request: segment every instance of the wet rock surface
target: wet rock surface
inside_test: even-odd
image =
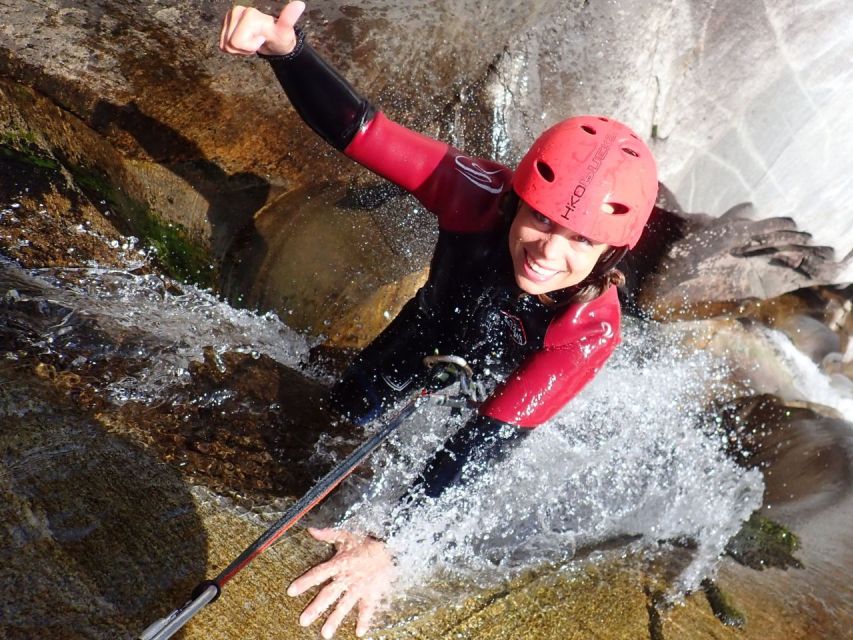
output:
[[[35,589],[20,600],[10,588],[4,610],[14,616],[9,637],[105,637],[133,637],[140,629],[184,600],[196,581],[216,573],[261,532],[269,510],[299,494],[324,468],[314,454],[326,444],[316,426],[329,424],[322,406],[323,387],[263,355],[208,350],[189,367],[188,376],[155,402],[128,401],[118,407],[107,400],[106,384],[143,371],[151,344],[144,331],[112,327],[76,313],[62,302],[35,302],[43,285],[11,267],[6,274],[0,344],[15,357],[9,377],[23,385],[11,406],[33,402],[28,392],[51,406],[44,423],[79,430],[50,437],[63,442],[86,440],[79,433],[93,434],[78,476],[65,483],[68,475],[43,464],[41,476],[19,461],[44,460],[41,433],[32,423],[9,419],[4,459],[21,479],[6,493],[9,531],[18,536],[33,512],[55,522],[43,545],[27,546],[23,555],[9,562],[2,579],[13,585],[26,572]],[[611,638],[770,637],[842,637],[848,619],[844,579],[835,559],[850,551],[843,527],[850,465],[844,453],[844,425],[801,408],[769,400],[747,400],[731,414],[742,419],[737,428],[767,475],[769,504],[783,514],[803,543],[794,556],[805,569],[756,573],[725,562],[717,582],[722,593],[747,620],[743,631],[723,627],[703,595],[690,596],[685,607],[659,607],[648,582],[658,579],[663,590],[678,550],[665,550],[661,567],[649,567],[643,559],[627,567],[610,555],[588,564],[579,559],[570,572],[550,567],[500,588],[472,593],[471,586],[436,585],[464,604],[449,609],[414,602],[399,604],[377,637]],[[303,600],[293,601],[282,594],[286,583],[329,551],[300,534],[280,545],[228,586],[228,592],[186,630],[185,637],[314,637],[317,631],[294,625]],[[782,325],[797,313],[832,321],[839,350],[847,349],[849,330],[843,295],[827,290],[740,310],[744,317]],[[55,232],[65,241],[59,215],[44,230],[35,223],[26,235],[38,246],[51,247]],[[157,466],[167,477],[164,496],[149,472],[134,466],[139,458]],[[96,516],[105,511],[129,514],[118,518],[120,531],[105,529]],[[735,324],[743,331],[716,340],[743,349],[749,325]],[[146,553],[114,543],[130,527]],[[144,486],[127,488],[115,478],[129,467]],[[789,594],[828,590],[836,595],[803,600]],[[42,255],[21,252],[14,256],[42,267]],[[332,444],[344,452],[354,438],[349,434]],[[97,595],[115,581],[125,581],[108,596]],[[84,255],[90,235],[82,235],[77,255]],[[756,385],[756,374],[745,365],[741,371]],[[121,443],[121,456],[101,440]],[[827,522],[840,504],[840,523]],[[104,614],[104,597],[117,603]],[[55,460],[64,469],[68,461],[61,452]],[[34,579],[31,564],[44,567]],[[106,559],[95,567],[89,557]],[[46,350],[45,336],[55,336]],[[73,270],[61,277],[75,279]]]
[[[771,2],[758,17],[753,6],[652,6],[539,3],[485,8],[470,3],[344,7],[318,2],[309,10],[308,27],[325,53],[396,118],[472,151],[510,162],[544,125],[574,110],[611,112],[651,135],[667,181],[690,208],[713,216],[663,221],[674,243],[650,249],[645,299],[667,301],[666,317],[732,316],[737,322],[711,323],[696,345],[731,355],[734,376],[752,395],[726,408],[736,458],[764,470],[768,491],[762,516],[789,527],[802,546],[764,549],[747,530],[733,554],[754,567],[803,565],[802,569],[755,571],[725,559],[714,597],[745,616],[743,629],[722,626],[707,598],[694,594],[680,607],[661,606],[658,598],[686,551],[664,546],[657,556],[631,555],[619,541],[565,567],[542,567],[500,587],[478,591],[469,585],[434,585],[454,606],[411,600],[397,605],[375,638],[844,638],[850,624],[851,427],[832,411],[812,405],[796,374],[775,367],[773,345],[752,338],[758,322],[784,330],[841,388],[851,377],[851,290],[840,287],[780,294],[816,282],[844,282],[842,268],[820,244],[850,247],[849,221],[834,203],[798,195],[797,227],[770,215],[788,215],[773,191],[791,167],[817,167],[799,141],[816,132],[801,119],[836,104],[815,100],[794,59],[729,91],[744,108],[710,94],[705,79],[722,49],[774,60],[767,38],[787,33],[800,49],[809,41]],[[140,274],[154,270],[127,238],[153,211],[225,261],[220,287],[236,302],[294,313],[294,324],[351,348],[373,336],[421,281],[434,233],[417,207],[351,167],[294,120],[263,62],[225,59],[213,49],[223,4],[91,2],[81,6],[10,1],[0,31],[0,72],[16,80],[0,79],[0,253],[30,268],[71,267],[114,268]],[[149,622],[183,602],[196,582],[217,573],[324,469],[328,450],[346,451],[358,438],[323,409],[324,385],[262,354],[206,349],[158,399],[111,399],[111,385],[144,374],[153,346],[144,326],[116,328],[40,293],[40,285],[17,268],[4,270],[0,304],[0,609],[7,638],[133,638]],[[306,600],[284,597],[285,584],[330,551],[299,532],[263,556],[182,634],[187,638],[315,638],[318,631],[295,625]],[[158,226],[139,241],[166,257],[192,250]],[[787,151],[762,135],[779,117],[792,124]],[[204,253],[174,273],[193,279],[212,262]],[[660,39],[662,16],[669,15],[671,41],[703,43],[687,52]],[[754,196],[757,209],[746,216],[712,217]],[[830,1],[810,13],[824,27],[841,5]],[[729,18],[762,30],[751,44],[746,30],[725,30]],[[329,251],[311,240],[336,228]],[[837,38],[826,67],[850,47]],[[629,20],[631,38],[609,37]],[[816,231],[806,223],[815,218],[827,223]],[[668,70],[652,80],[647,69]],[[808,243],[802,228],[818,232]]]
[[[21,556],[5,564],[1,579],[12,585],[26,571],[34,590],[21,601],[8,589],[4,608],[15,615],[10,637],[80,638],[133,637],[140,629],[182,602],[197,581],[220,570],[263,530],[265,521],[293,496],[298,495],[323,465],[312,465],[310,452],[317,444],[316,424],[329,418],[322,411],[322,386],[262,355],[208,350],[190,366],[188,377],[154,402],[129,401],[119,405],[106,401],[104,373],[122,377],[142,365],[133,356],[146,346],[145,332],[122,333],[93,321],[67,324],[74,328],[40,354],[31,348],[46,331],[68,315],[60,305],[37,307],[6,295],[1,339],[6,355],[4,374],[3,480],[14,479],[4,497],[5,523],[15,540],[30,539],[31,514],[42,514],[50,525],[38,539],[46,542],[8,548]],[[850,551],[838,524],[829,537],[814,538],[810,530],[849,497],[850,460],[842,452],[850,426],[769,398],[747,399],[730,409],[731,425],[768,479],[768,503],[794,525],[803,547],[793,555],[805,568],[761,571],[758,589],[754,572],[725,561],[717,582],[723,595],[747,620],[742,630],[722,626],[704,594],[696,594],[672,609],[657,598],[690,555],[689,548],[663,546],[653,555],[626,554],[623,541],[581,553],[569,567],[546,566],[497,587],[483,590],[460,584],[432,584],[459,603],[449,608],[415,599],[397,604],[374,637],[484,638],[713,638],[834,637],[845,628],[843,571],[835,560]],[[288,599],[283,592],[286,583],[330,551],[299,533],[274,548],[228,585],[222,598],[189,625],[184,637],[315,637],[316,630],[296,627],[297,614],[308,599]],[[836,596],[822,596],[823,609],[790,593],[821,593],[829,584]],[[23,297],[36,295],[39,284],[19,274],[17,286]],[[102,344],[102,354],[86,352],[85,362],[71,365],[81,344]],[[767,548],[749,552],[767,566]],[[42,568],[36,575],[29,568],[33,562]],[[104,610],[104,598],[117,604]],[[351,436],[336,445],[346,448]]]
[[[92,413],[82,410],[57,387],[37,376],[29,366],[7,361],[0,364],[0,456],[0,507],[2,528],[0,598],[5,638],[36,638],[131,637],[166,592],[176,599],[205,573],[207,534],[190,492],[177,470],[131,441],[105,428]]]
[[[213,264],[201,240],[209,235],[209,228],[194,222],[191,206],[180,208],[190,202],[186,188],[173,184],[168,199],[178,207],[158,208],[157,194],[161,191],[145,181],[146,169],[162,179],[155,166],[130,162],[113,146],[80,120],[22,84],[0,78],[0,154],[5,170],[0,188],[8,207],[20,206],[32,222],[28,238],[17,238],[13,232],[5,237],[9,256],[15,257],[30,244],[41,249],[25,263],[35,266],[83,266],[93,259],[101,264],[115,265],[116,247],[132,252],[136,246],[155,256],[155,262],[176,278],[206,284],[212,282]],[[126,255],[122,263],[140,262],[139,257]],[[69,233],[83,234],[77,241],[68,237]],[[65,244],[50,241],[51,236],[65,240]],[[16,224],[12,215],[6,222],[6,227]]]
[[[853,44],[839,28],[842,3],[826,2],[808,13],[815,29],[803,29],[782,3],[749,3],[736,7],[661,3],[615,6],[582,2],[499,3],[485,8],[472,2],[413,5],[375,1],[352,8],[321,1],[310,5],[304,25],[321,51],[395,119],[467,150],[513,164],[538,131],[569,113],[602,112],[624,119],[651,140],[661,161],[661,178],[686,209],[720,219],[693,229],[646,287],[645,309],[675,309],[714,302],[773,297],[799,287],[852,280],[850,213],[842,206],[848,166],[827,161],[808,140],[835,138],[820,122],[840,122],[846,87],[836,86],[833,72]],[[16,0],[8,5],[0,42],[0,72],[54,102],[53,111],[27,109],[23,119],[63,152],[55,157],[75,159],[165,221],[179,225],[212,254],[181,256],[178,277],[213,285],[282,315],[295,307],[306,317],[298,324],[350,346],[362,344],[382,325],[374,309],[393,312],[417,284],[417,279],[398,279],[426,266],[425,259],[394,255],[377,296],[374,277],[341,294],[353,280],[350,272],[329,269],[322,249],[305,263],[306,272],[326,272],[328,283],[315,299],[290,277],[266,278],[261,270],[251,286],[206,272],[245,247],[231,245],[236,234],[264,254],[270,231],[256,228],[255,214],[270,205],[281,210],[280,194],[316,190],[330,181],[364,186],[373,180],[326,147],[294,117],[264,62],[224,56],[215,49],[223,5],[161,1],[141,7],[118,0],[95,0],[73,7],[51,0],[38,6]],[[369,235],[372,246],[393,245],[395,232],[366,224],[339,237],[355,246]],[[126,161],[87,146],[81,159],[72,114]],[[330,305],[341,322],[329,332],[312,308]],[[177,241],[161,249],[161,256],[189,251]],[[392,207],[403,216],[415,206],[403,198]],[[801,176],[810,189],[781,187]],[[287,205],[296,215],[304,209],[293,197]],[[5,126],[4,140],[21,132]],[[362,257],[357,268],[369,271],[370,262]],[[733,51],[732,62],[719,63]]]
[[[257,213],[251,226],[245,227],[230,247],[223,273],[223,291],[238,306],[274,310],[292,327],[326,337],[329,346],[361,348],[381,331],[426,280],[428,262],[437,236],[437,226],[432,216],[413,207],[402,210],[399,196],[375,205],[362,203],[355,194],[334,185],[325,185],[320,188],[285,194],[272,202]]]
[[[810,234],[798,229],[792,219],[772,218],[756,220],[750,204],[744,204],[733,208],[718,218],[680,211],[676,202],[664,191],[643,238],[624,262],[630,285],[629,291],[636,305],[654,317],[667,318],[711,315],[723,305],[733,306],[755,300],[769,300],[797,290],[845,281],[844,271],[853,263],[853,253],[839,261],[831,247],[815,245]]]

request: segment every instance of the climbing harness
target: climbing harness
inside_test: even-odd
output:
[[[278,520],[213,579],[201,582],[193,591],[189,601],[165,617],[154,622],[138,636],[138,640],[166,640],[171,637],[205,606],[218,598],[225,584],[244,568],[255,558],[271,546],[347,477],[405,421],[424,401],[431,400],[440,405],[453,407],[472,406],[486,398],[481,383],[474,381],[473,371],[462,357],[450,355],[425,356],[423,363],[433,371],[433,381],[416,394],[393,418],[337,465],[305,494]],[[459,384],[459,392],[453,395],[432,392],[430,388],[450,386],[456,380]]]

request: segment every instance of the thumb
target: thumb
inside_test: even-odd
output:
[[[310,535],[317,540],[334,544],[343,538],[347,533],[333,528],[328,528],[320,529],[309,527],[307,530]]]
[[[294,0],[285,4],[285,5],[278,17],[276,24],[276,29],[292,29],[304,11],[306,6],[304,2],[300,0]]]

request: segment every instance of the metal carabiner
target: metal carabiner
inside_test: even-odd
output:
[[[470,403],[478,404],[486,400],[486,392],[481,382],[474,380],[474,372],[465,359],[459,356],[451,355],[434,355],[424,357],[423,362],[429,369],[439,364],[448,365],[446,369],[451,369],[450,374],[456,376],[459,383],[460,395],[466,397]],[[465,406],[465,403],[461,403],[456,399],[445,397],[444,401],[439,403],[448,405]]]
[[[469,380],[473,378],[474,373],[470,366],[467,363],[465,359],[459,356],[451,355],[432,355],[423,357],[423,364],[430,369],[436,365],[441,363],[454,365],[462,370]]]

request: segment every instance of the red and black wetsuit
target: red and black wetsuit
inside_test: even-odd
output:
[[[446,443],[442,451],[427,465],[422,482],[428,495],[436,495],[458,478],[467,460],[502,455],[510,443],[553,416],[595,375],[620,340],[620,312],[616,290],[612,287],[591,302],[571,303],[571,291],[555,293],[556,300],[569,297],[567,304],[550,305],[522,292],[515,283],[507,236],[510,220],[501,207],[511,190],[512,170],[492,161],[467,157],[457,149],[402,127],[385,117],[333,70],[306,42],[302,33],[292,54],[267,58],[297,112],[315,132],[349,157],[413,194],[439,221],[439,236],[426,284],[393,321],[359,356],[332,392],[338,404],[351,419],[363,423],[375,417],[395,401],[420,386],[426,375],[422,357],[437,353],[463,356],[480,374],[488,372],[496,384],[478,416]]]

